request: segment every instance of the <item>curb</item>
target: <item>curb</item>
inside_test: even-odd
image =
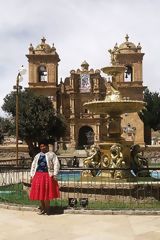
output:
[[[160,214],[160,210],[94,210],[76,209],[64,209],[63,214],[75,214],[92,215],[155,215],[159,216]],[[38,210],[36,207],[32,206],[25,206],[21,205],[1,204],[0,202],[0,208],[11,210],[26,211],[30,211],[37,212]]]
[[[9,204],[1,204],[0,202],[0,208],[12,210],[27,211],[34,211],[34,212],[38,211],[36,207],[28,206],[19,205]]]
[[[63,213],[68,214],[82,214],[86,215],[84,214],[93,215],[160,215],[160,211],[158,210],[83,210],[85,209],[78,210],[72,209],[68,209],[63,211],[65,212]]]

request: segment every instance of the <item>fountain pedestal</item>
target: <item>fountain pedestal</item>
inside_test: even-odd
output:
[[[111,152],[110,150],[112,146],[116,144],[120,144],[121,146],[121,151],[123,155],[123,158],[125,162],[125,165],[128,169],[130,166],[130,162],[131,164],[130,157],[131,159],[130,153],[130,149],[133,144],[133,142],[128,142],[124,140],[118,141],[115,142],[114,140],[110,141],[111,140],[106,140],[108,141],[99,144],[100,152],[101,150],[103,157],[104,155],[103,159],[106,155],[108,157],[110,162],[111,162]]]
[[[111,115],[113,116],[109,116],[107,119],[107,127],[108,137],[111,141],[111,139],[115,140],[115,139],[119,140],[124,138],[121,137],[122,131],[121,122],[121,118],[122,120],[121,116]]]

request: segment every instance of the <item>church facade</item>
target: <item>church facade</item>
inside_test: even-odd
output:
[[[66,119],[68,127],[68,133],[65,139],[63,139],[69,147],[80,149],[82,149],[86,146],[96,143],[105,142],[107,135],[107,116],[94,114],[82,105],[86,102],[94,100],[104,100],[106,93],[106,87],[108,78],[102,77],[101,70],[89,68],[89,64],[85,61],[83,61],[80,67],[76,70],[71,70],[69,76],[65,78],[64,82],[58,82],[58,66],[60,59],[55,47],[46,43],[46,39],[42,38],[40,43],[34,48],[30,43],[29,52],[27,56],[29,64],[29,88],[33,90],[36,94],[48,96],[52,101],[57,113],[60,113],[64,115]],[[111,65],[125,66],[125,72],[116,76],[116,84],[122,96],[122,97],[137,100],[143,100],[143,93],[144,91],[142,70],[144,53],[142,53],[140,44],[136,45],[130,41],[127,34],[124,42],[118,46],[117,43],[114,48],[109,50],[111,58]],[[125,113],[122,117],[122,128],[123,132],[122,136],[127,139],[129,136],[134,143],[144,144],[144,127],[142,122],[137,113]]]

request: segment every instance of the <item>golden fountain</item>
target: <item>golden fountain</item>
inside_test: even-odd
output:
[[[102,68],[102,71],[107,74],[112,76],[112,82],[108,82],[106,88],[107,86],[107,91],[105,99],[102,101],[95,100],[90,102],[85,103],[84,106],[92,112],[96,114],[105,114],[108,116],[107,121],[107,126],[108,136],[106,136],[106,140],[104,143],[100,143],[99,146],[101,152],[103,156],[103,159],[101,159],[101,166],[112,167],[119,167],[124,167],[122,166],[130,167],[130,149],[134,142],[127,141],[121,136],[122,132],[121,121],[122,117],[120,116],[125,113],[129,113],[138,112],[144,108],[145,102],[141,101],[131,100],[127,98],[123,98],[117,88],[115,79],[117,75],[123,73],[125,69],[123,66],[118,66],[114,65],[110,67],[106,67]],[[120,174],[115,176],[122,177],[122,174]]]
[[[123,99],[121,95],[116,86],[116,83],[114,79],[116,76],[124,71],[124,67],[118,66],[111,66],[113,67],[108,67],[102,68],[102,71],[109,74],[110,75],[112,75],[112,83],[108,82],[107,85],[107,93],[105,99],[102,101],[94,101],[85,103],[84,106],[88,108],[91,112],[98,114],[105,114],[109,115],[108,119],[109,127],[108,125],[109,140],[110,142],[112,138],[114,142],[119,142],[123,139],[121,136],[122,132],[121,125],[121,115],[125,113],[129,113],[138,112],[144,108],[145,104],[143,101],[134,100],[130,100],[125,98]]]

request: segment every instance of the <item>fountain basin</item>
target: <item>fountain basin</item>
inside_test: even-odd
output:
[[[95,101],[84,103],[84,106],[88,108],[91,112],[98,114],[107,114],[112,116],[113,115],[120,115],[125,113],[129,113],[138,112],[144,108],[145,106],[145,102],[136,100],[128,100],[110,101],[105,99],[105,101]]]
[[[115,74],[115,76],[122,73],[123,71],[124,73],[125,67],[124,66],[114,65],[115,66],[110,66],[102,68],[101,70],[105,73],[109,75],[114,76]]]

